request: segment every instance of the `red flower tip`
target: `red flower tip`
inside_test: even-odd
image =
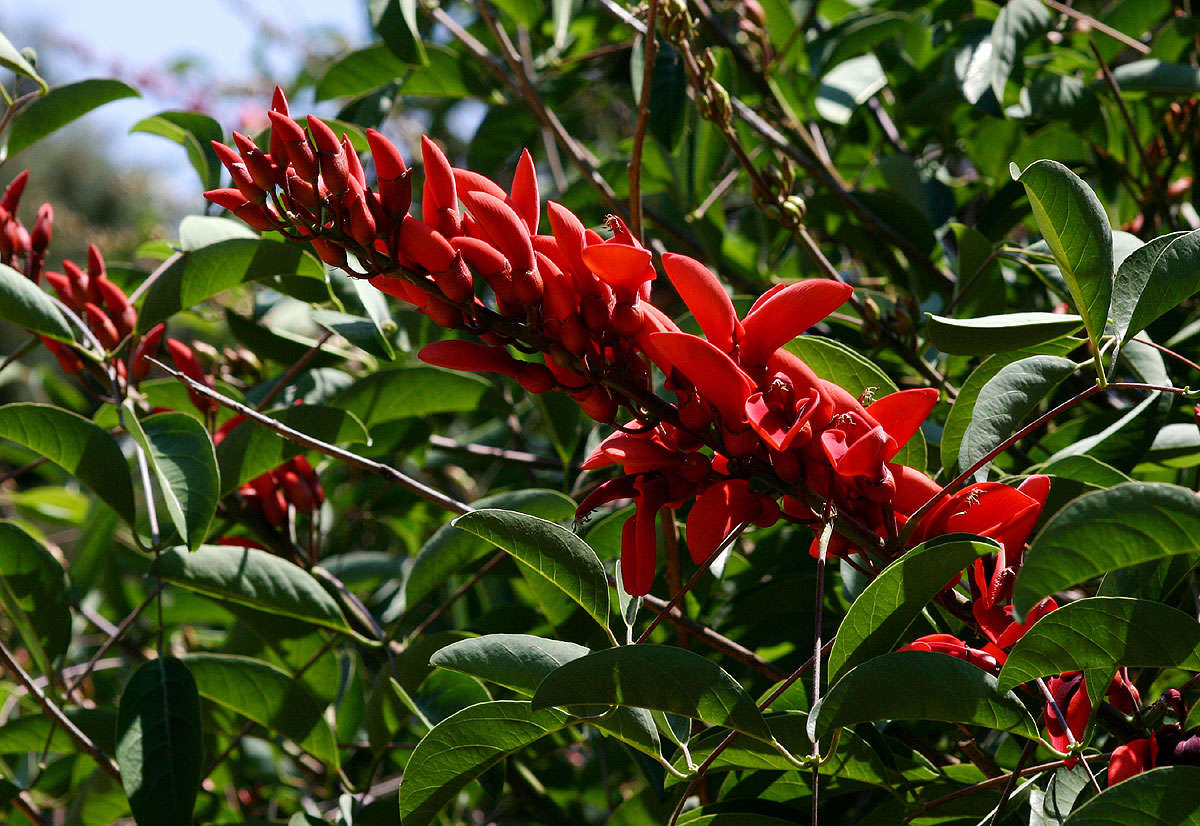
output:
[[[501,199],[482,191],[462,192],[460,198],[486,234],[509,260],[514,274],[536,271],[536,265],[529,230],[515,210]]]
[[[470,192],[481,191],[503,200],[508,197],[503,188],[486,176],[471,170],[454,167],[452,171],[458,192]]]
[[[765,364],[769,356],[784,344],[827,316],[847,300],[854,290],[849,285],[828,279],[813,279],[791,284],[775,292],[751,311],[743,321],[744,333],[741,343],[741,358],[743,363],[749,365]]]
[[[366,129],[366,135],[375,165],[377,177],[380,181],[393,181],[399,178],[407,171],[407,167],[399,150],[392,141],[375,129]]]
[[[582,260],[587,267],[607,283],[619,289],[635,290],[647,281],[655,280],[656,274],[651,264],[651,253],[645,249],[626,244],[609,242],[602,244],[584,247],[582,251]]]
[[[277,84],[273,94],[271,110],[277,112],[285,116],[289,115],[288,101],[283,89]]]
[[[722,351],[730,352],[734,344],[742,335],[742,324],[737,318],[731,299],[718,279],[710,270],[698,261],[685,255],[666,253],[662,256],[663,268],[676,290],[684,301],[709,340]]]
[[[310,114],[307,118],[307,122],[317,148],[319,152],[334,155],[342,151],[341,144],[333,130],[318,117]]]
[[[918,388],[890,394],[883,397],[866,408],[868,414],[882,425],[886,432],[895,442],[895,452],[885,457],[888,461],[903,447],[920,427],[938,401],[938,390],[931,388]]]
[[[537,234],[540,212],[540,203],[536,169],[528,149],[523,149],[513,178],[510,197],[507,199],[509,203],[522,219],[531,235]]]
[[[233,164],[242,163],[242,159],[236,151],[220,141],[216,140],[210,140],[210,144],[221,162],[227,168],[231,167]]]
[[[668,374],[673,366],[693,383],[704,398],[716,407],[727,427],[733,427],[745,420],[745,402],[754,389],[752,381],[730,358],[704,339],[685,333],[653,333],[648,338],[654,350],[649,354],[664,359],[666,363],[660,365]]]
[[[521,364],[504,349],[466,340],[443,340],[426,345],[418,354],[419,359],[431,365],[458,370],[471,371],[494,372],[516,378],[521,369]]]
[[[4,210],[11,215],[15,214],[29,178],[30,174],[28,168],[13,178],[5,190],[3,195],[0,199],[0,209]]]

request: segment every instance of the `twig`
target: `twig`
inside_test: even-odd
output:
[[[149,356],[148,360],[195,391],[217,401],[224,406],[248,417],[287,439],[308,448],[336,458],[350,465],[378,475],[398,485],[439,506],[458,514],[463,514],[473,510],[470,506],[424,484],[391,466],[371,460],[337,446],[309,436],[195,381]]]
[[[831,504],[827,504],[818,538],[816,598],[815,597],[812,665],[813,676],[812,707],[816,706],[821,697],[821,666],[825,571],[829,542],[833,531],[830,515]],[[814,759],[811,817],[811,826],[818,826],[819,814],[819,770],[820,748],[819,738],[813,738],[811,757]]]
[[[75,692],[85,679],[90,675],[96,664],[113,645],[122,639],[125,633],[146,607],[156,598],[163,587],[161,579],[152,591],[120,624],[109,632],[105,641],[89,660],[82,671],[66,689],[66,694],[70,695]]]
[[[1067,716],[1060,707],[1056,699],[1043,678],[1038,677],[1035,682],[1040,692],[1047,703],[1053,710],[1061,724],[1066,735],[1072,751],[1076,750],[1079,744],[1070,727]],[[1083,761],[1083,766],[1090,779],[1091,783],[1099,794],[1103,791],[1090,767]],[[1081,685],[1080,690],[1086,691],[1086,685]]]
[[[638,105],[638,112],[633,139],[631,158],[628,166],[630,214],[630,229],[635,238],[643,239],[641,191],[642,156],[650,113],[650,98],[652,89],[653,73],[657,55],[657,22],[658,4],[657,0],[647,0],[646,33],[643,37],[643,73]]]
[[[513,450],[475,443],[461,443],[444,436],[433,434],[428,439],[430,445],[441,450],[463,453],[547,469],[562,470],[562,463],[557,460],[525,451]]]
[[[13,352],[6,357],[0,364],[0,372],[1,372],[23,355],[31,350],[39,343],[39,339],[35,336],[31,336],[24,342]]]
[[[290,366],[256,407],[260,412],[266,409],[270,404],[294,378],[302,370],[313,360],[322,347],[333,335],[332,331],[326,331],[300,358]]]
[[[78,746],[94,760],[111,777],[119,783],[121,780],[119,768],[114,760],[97,747],[87,735],[75,725],[35,682],[32,678],[17,662],[2,640],[0,640],[0,659],[7,670],[25,687],[55,724],[64,730]]]
[[[488,560],[465,582],[440,605],[436,608],[406,636],[406,642],[401,645],[407,647],[408,642],[419,637],[447,610],[493,568],[506,558],[508,552],[500,551]]]
[[[1093,17],[1055,0],[1041,0],[1046,6],[1086,24],[1091,28],[1112,38],[1133,49],[1143,55],[1150,54],[1152,49],[1139,41],[1107,25]]]
[[[1028,740],[1021,753],[1014,769],[1009,775],[1000,799],[997,804],[991,821],[990,826],[999,826],[1003,810],[1015,787],[1018,779],[1025,765],[1035,752],[1038,746],[1038,740]]]

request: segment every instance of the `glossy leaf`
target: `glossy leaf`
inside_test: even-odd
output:
[[[238,238],[222,241],[185,253],[165,270],[146,291],[138,319],[138,331],[144,332],[183,309],[188,309],[229,288],[247,281],[267,279],[279,275],[295,275],[324,280],[324,266],[314,256],[299,245],[266,239],[256,240]]]
[[[73,342],[77,340],[75,330],[69,323],[52,298],[22,273],[5,264],[0,264],[0,318],[34,332],[62,341]]]
[[[43,93],[48,91],[49,87],[22,53],[9,41],[7,37],[0,33],[0,66],[34,80],[39,86]]]
[[[429,660],[431,665],[461,672],[511,689],[530,697],[545,677],[563,664],[591,653],[588,648],[574,643],[521,634],[490,634],[485,636],[455,642],[437,650]]]
[[[52,661],[65,652],[71,637],[71,619],[66,575],[61,564],[40,541],[14,522],[0,521],[0,603],[6,616],[25,642],[40,672],[48,677],[51,673]]]
[[[1194,492],[1178,486],[1160,483],[1131,482],[1104,490],[1086,494],[1068,504],[1050,519],[1035,538],[1025,555],[1023,565],[1014,585],[1013,604],[1016,615],[1020,617],[1042,598],[1110,571],[1172,555],[1200,551],[1200,501]]]
[[[140,444],[155,475],[172,523],[192,551],[198,548],[206,538],[220,497],[217,461],[211,440],[203,425],[194,418],[182,413],[164,413],[151,416],[139,422],[132,410],[126,410],[126,420],[131,434]]]
[[[0,406],[0,438],[8,439],[34,451],[71,474],[111,507],[128,523],[133,524],[135,511],[132,484],[125,458],[113,437],[93,423],[74,413],[48,405],[24,403]]]
[[[491,542],[557,586],[607,630],[610,598],[606,576],[602,565],[592,549],[579,537],[555,523],[514,511],[485,509],[471,512],[455,519],[453,525]]]
[[[1122,342],[1132,337],[1170,310],[1177,306],[1200,289],[1200,231],[1171,233],[1154,239],[1130,254],[1120,266],[1115,281],[1112,313],[1115,332]]]
[[[1060,339],[1031,347],[993,355],[980,364],[959,387],[959,393],[946,417],[940,447],[942,465],[949,472],[960,470],[958,460],[961,441],[973,415],[974,405],[982,388],[1003,368],[1022,359],[1041,354],[1064,356],[1076,347],[1079,343],[1071,339]]]
[[[1003,367],[980,391],[974,407],[971,420],[964,433],[959,450],[958,467],[968,469],[1017,431],[1044,398],[1050,395],[1058,385],[1074,373],[1077,367],[1071,360],[1055,356],[1039,355],[1026,358]],[[987,478],[987,465],[976,473],[977,482]]]
[[[1133,823],[1142,826],[1200,826],[1200,766],[1168,766],[1141,773],[1105,790],[1078,809],[1065,821],[1064,826],[1128,826]]]
[[[138,91],[124,82],[113,79],[88,79],[65,85],[51,88],[45,95],[37,98],[13,117],[8,133],[8,150],[10,155],[14,155],[32,144],[91,111],[107,103],[124,98],[140,96]]]
[[[852,604],[838,628],[827,666],[831,682],[836,680],[850,669],[876,656],[890,651],[925,605],[977,557],[997,552],[994,544],[966,539],[943,538],[942,540],[922,544],[890,564],[870,583]]]
[[[1035,346],[1070,334],[1084,326],[1083,319],[1078,315],[1038,312],[1024,312],[965,319],[949,318],[931,314],[925,331],[931,343],[942,352],[959,355],[988,355]]]
[[[184,111],[164,111],[140,120],[130,129],[130,133],[145,133],[163,137],[183,147],[190,163],[199,176],[204,189],[214,189],[220,186],[221,164],[209,141],[223,141],[224,136],[220,124],[213,118],[200,112]]]
[[[532,700],[533,707],[596,705],[631,706],[667,712],[736,730],[771,743],[771,733],[752,699],[730,675],[706,658],[682,648],[641,644],[600,650],[565,664],[542,680]]]
[[[404,826],[423,826],[432,822],[441,808],[472,780],[501,759],[568,725],[572,718],[556,709],[533,711],[526,701],[493,701],[474,705],[452,715],[437,725],[420,741],[410,757],[400,786],[399,803],[400,818]]]
[[[350,629],[336,602],[320,586],[314,578],[301,568],[273,554],[258,549],[229,546],[206,545],[191,553],[179,547],[163,551],[155,567],[155,572],[166,581],[219,600],[224,600],[348,633]]]
[[[184,661],[194,678],[199,695],[293,741],[335,770],[339,763],[336,738],[329,724],[322,715],[325,704],[320,701],[299,681],[282,669],[256,659],[228,654],[200,653],[188,655]]]
[[[834,729],[877,720],[937,720],[1011,731],[1025,737],[1038,737],[1038,727],[1015,694],[998,692],[996,678],[968,662],[944,654],[916,651],[903,651],[879,656],[855,668],[842,677],[813,708],[808,725],[809,737],[826,738]]]
[[[481,398],[491,385],[486,380],[476,376],[431,367],[415,366],[375,372],[356,381],[331,399],[330,404],[348,410],[369,426],[402,418],[427,416],[436,413],[471,411],[477,409]]]
[[[247,420],[236,426],[216,447],[216,461],[220,469],[221,495],[230,493],[246,482],[277,467],[292,457],[305,452],[304,447],[279,435],[253,420]],[[270,417],[298,431],[321,441],[334,444],[370,444],[370,439],[365,427],[353,414],[331,407],[315,405],[299,405],[266,412]]]
[[[203,747],[199,696],[195,681],[184,663],[172,656],[146,662],[131,677],[122,694],[118,712],[116,757],[121,769],[121,779],[137,826],[180,826],[190,824],[203,769]]]
[[[1042,160],[1032,164],[1014,176],[1025,188],[1038,225],[1053,255],[1078,311],[1082,315],[1089,338],[1097,349],[1107,321],[1113,282],[1113,246],[1112,233],[1107,214],[1088,185],[1066,167],[1055,161]]]
[[[417,7],[416,0],[370,0],[368,6],[372,28],[377,32],[393,55],[404,63],[424,65],[427,61],[416,19]]]
[[[876,400],[899,391],[898,387],[888,375],[872,362],[849,347],[833,339],[808,334],[797,337],[785,345],[785,349],[801,357],[818,377],[837,384],[856,397],[862,397],[869,391]],[[918,430],[893,458],[892,462],[924,470],[927,464],[927,450],[925,438]]]
[[[407,604],[413,606],[420,604],[435,589],[445,583],[447,577],[471,562],[487,554],[493,547],[490,543],[448,524],[439,529],[421,548],[413,562],[404,586]],[[573,500],[561,493],[550,490],[529,489],[497,494],[478,500],[474,505],[481,508],[502,507],[557,522],[573,519],[576,506]]]
[[[1153,59],[1141,59],[1124,64],[1113,69],[1113,76],[1123,92],[1144,92],[1158,95],[1191,96],[1200,91],[1200,69],[1186,64],[1169,62]]]
[[[1113,669],[1117,667],[1172,667],[1195,671],[1200,670],[1200,625],[1193,618],[1173,607],[1149,600],[1105,596],[1080,599],[1043,616],[1013,647],[999,677],[1000,689],[1007,690],[1040,677],[1088,669]]]

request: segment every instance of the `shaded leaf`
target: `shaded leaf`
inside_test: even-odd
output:
[[[190,824],[203,768],[203,749],[199,695],[195,681],[184,663],[172,656],[146,662],[135,672],[122,693],[118,712],[116,757],[121,768],[122,783],[138,826],[182,826]]]
[[[140,443],[155,474],[171,520],[192,551],[198,548],[206,538],[214,517],[220,496],[216,456],[210,437],[202,424],[190,415],[172,412],[153,415],[139,422],[130,408],[125,415],[130,434]]]
[[[121,81],[113,79],[89,79],[52,88],[44,95],[36,99],[14,116],[9,127],[8,142],[8,152],[13,155],[87,113],[107,103],[123,98],[140,96],[137,90]]]
[[[1200,822],[1200,766],[1169,766],[1144,772],[1105,790],[1082,806],[1065,821],[1064,826],[1198,826]]]
[[[1200,69],[1191,65],[1167,62],[1155,59],[1144,59],[1130,62],[1114,68],[1111,73],[1123,92],[1144,92],[1152,94],[1179,96],[1191,96],[1200,91]],[[1096,83],[1098,87],[1108,88],[1102,79],[1098,79]]]
[[[220,185],[221,164],[209,141],[222,141],[224,136],[220,124],[213,118],[200,112],[186,111],[164,111],[143,119],[130,128],[131,133],[145,133],[161,136],[185,148],[189,162],[198,174],[204,189],[214,189]]]
[[[943,352],[961,355],[986,355],[1035,346],[1071,334],[1084,325],[1083,319],[1078,315],[1038,312],[1025,312],[964,319],[948,318],[930,314],[925,333],[932,344]]]
[[[0,602],[8,619],[24,639],[42,674],[49,677],[53,660],[66,651],[71,635],[71,622],[66,575],[61,565],[44,545],[16,523],[0,520]]]
[[[855,109],[887,86],[887,77],[878,59],[871,53],[844,61],[822,77],[815,102],[816,111],[824,119],[839,125],[848,123]]]
[[[486,380],[477,376],[430,367],[415,366],[379,371],[357,380],[332,398],[329,403],[355,414],[368,426],[401,418],[426,416],[434,413],[471,411],[477,409],[482,396],[490,386]]]
[[[370,0],[368,6],[372,28],[383,40],[393,55],[404,63],[423,65],[427,60],[416,20],[417,0]]]
[[[455,642],[437,650],[430,659],[430,665],[454,670],[506,687],[525,695],[532,695],[545,677],[561,665],[590,653],[590,649],[574,643],[521,634],[491,634],[485,636]]]
[[[992,27],[990,37],[992,52],[989,69],[991,88],[997,100],[1003,102],[1005,87],[1027,44],[1049,27],[1052,21],[1049,11],[1039,0],[1010,0],[1001,9]]]
[[[1152,240],[1129,255],[1122,263],[1117,273],[1114,289],[1112,314],[1115,333],[1123,343],[1200,289],[1200,231],[1169,234]]]
[[[0,264],[0,317],[26,329],[66,342],[73,342],[77,340],[75,332],[52,298],[36,286],[29,278],[6,264]]]

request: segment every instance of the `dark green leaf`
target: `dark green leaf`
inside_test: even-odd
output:
[[[444,584],[449,576],[464,566],[488,553],[493,545],[451,525],[444,525],[422,547],[414,561],[405,584],[406,602],[411,607],[420,604],[436,588]],[[531,489],[498,494],[478,500],[474,505],[483,508],[503,507],[554,521],[569,521],[574,515],[576,506],[573,500],[558,491]]]
[[[0,438],[8,439],[29,448],[65,470],[90,489],[111,507],[130,525],[135,519],[133,489],[125,458],[115,440],[106,431],[79,415],[48,405],[24,403],[0,406]]]
[[[118,713],[116,757],[121,768],[122,783],[138,826],[186,826],[192,823],[192,816],[203,768],[203,750],[200,704],[196,683],[185,664],[172,657],[165,657],[143,664],[128,682],[122,694]]]
[[[958,467],[965,469],[971,467],[1018,430],[1030,413],[1066,379],[1078,369],[1073,361],[1058,356],[1039,355],[1026,358],[1003,367],[980,391],[975,404],[971,420],[963,436],[959,451]],[[978,481],[986,480],[988,468],[986,464],[975,474]]]
[[[1035,346],[1070,334],[1085,325],[1079,315],[1038,312],[1024,312],[965,319],[947,318],[931,314],[925,331],[931,343],[943,352],[961,355],[987,355]]]
[[[182,548],[173,548],[163,551],[155,567],[155,572],[166,581],[219,600],[226,600],[270,613],[286,616],[349,634],[350,629],[336,602],[322,589],[314,578],[301,568],[268,552],[251,548],[210,545],[190,553]]]
[[[296,275],[324,280],[324,266],[311,254],[298,245],[274,240],[230,239],[184,253],[162,273],[146,292],[138,320],[138,331],[144,332],[179,311],[194,306],[224,290],[244,282],[280,275]]]
[[[667,148],[673,150],[683,133],[687,84],[687,79],[679,52],[670,44],[660,40],[652,73],[649,103],[650,119],[648,124],[650,133]],[[640,101],[645,67],[644,38],[638,37],[630,54],[630,72],[633,102]]]
[[[864,12],[849,16],[817,35],[806,47],[809,57],[811,75],[814,79],[822,77],[828,71],[847,59],[870,50],[881,41],[904,34],[913,21],[911,16],[901,12],[876,13]],[[787,35],[771,32],[771,37]]]
[[[1112,72],[1114,78],[1123,92],[1144,92],[1152,94],[1176,96],[1193,96],[1200,90],[1200,69],[1187,64],[1171,63],[1153,59],[1145,59],[1130,62],[1115,68]],[[1098,79],[1096,85],[1107,88],[1102,80]]]
[[[1107,789],[1089,801],[1067,818],[1063,826],[1200,826],[1200,766],[1169,766],[1144,772]]]
[[[164,413],[151,416],[139,423],[131,407],[125,412],[130,434],[140,443],[155,474],[172,522],[191,550],[198,548],[206,538],[220,497],[217,463],[211,440],[203,425],[194,418],[182,413]]]
[[[336,769],[339,763],[336,739],[329,724],[322,715],[325,704],[318,700],[302,683],[280,668],[252,658],[226,654],[202,653],[188,655],[184,661],[194,677],[199,694],[206,699],[231,710],[295,742],[327,765]]]
[[[1118,269],[1114,290],[1112,314],[1115,333],[1123,342],[1132,337],[1170,310],[1176,307],[1200,289],[1200,230],[1174,233],[1154,239],[1129,255]]]
[[[77,340],[74,330],[53,300],[22,273],[5,264],[0,264],[0,317],[26,329],[63,341],[72,342]]]
[[[312,320],[326,330],[340,336],[358,348],[378,358],[389,360],[395,359],[396,355],[390,339],[383,335],[379,326],[371,319],[327,309],[319,309],[312,312]]]
[[[42,97],[37,98],[14,117],[9,127],[8,148],[10,155],[14,155],[30,145],[89,112],[107,103],[123,98],[140,96],[137,90],[118,80],[110,79],[89,79],[66,85],[55,87]]]
[[[340,97],[359,97],[405,76],[414,69],[410,62],[402,59],[385,43],[378,43],[350,53],[333,64],[317,82],[316,91],[316,101]]]
[[[1038,727],[1015,694],[998,692],[995,677],[967,662],[944,654],[916,651],[903,651],[877,657],[855,668],[842,677],[814,707],[808,723],[810,737],[823,739],[835,729],[860,723],[881,720],[937,720],[1011,731],[1029,738],[1038,738]]]
[[[590,653],[588,648],[570,642],[554,640],[523,634],[492,634],[456,642],[437,650],[430,659],[431,665],[450,669],[501,685],[527,696],[532,695],[545,677],[561,665]]]
[[[417,0],[369,0],[369,10],[372,27],[381,38],[394,56],[404,63],[409,64],[423,65],[427,62],[416,20]]]
[[[1194,492],[1182,487],[1160,483],[1131,482],[1104,490],[1086,494],[1071,502],[1051,518],[1032,542],[1014,586],[1013,603],[1016,616],[1020,617],[1044,597],[1107,572],[1167,556],[1200,551],[1200,501]]]
[[[40,671],[50,677],[52,661],[65,652],[71,637],[71,623],[66,576],[62,567],[46,547],[16,523],[0,520],[0,602],[8,619],[24,639]]]
[[[994,255],[994,244],[976,229],[957,222],[951,222],[949,226],[954,234],[957,257],[957,276],[954,299],[958,312],[969,316],[1004,305],[1005,287],[998,256]]]
[[[922,544],[898,559],[882,571],[853,603],[839,627],[828,661],[828,672],[832,683],[847,671],[877,655],[889,652],[924,606],[977,557],[996,552],[997,546],[986,542],[945,538],[941,541]]]
[[[1000,690],[1008,690],[1039,677],[1089,669],[1113,669],[1120,666],[1147,668],[1175,667],[1193,671],[1200,670],[1200,626],[1193,617],[1162,603],[1125,597],[1091,597],[1072,602],[1042,617],[1013,647],[998,679]]]
[[[530,745],[546,735],[564,728],[570,721],[568,715],[553,709],[531,711],[529,703],[524,701],[492,701],[469,707],[452,715],[433,728],[421,741],[411,755],[401,783],[399,796],[400,816],[404,826],[423,826],[432,822],[441,808],[472,780],[501,759]]]
[[[802,335],[785,344],[786,349],[801,357],[819,377],[839,385],[856,397],[872,396],[875,400],[900,390],[886,373],[869,360],[851,348],[835,340],[815,335]],[[923,470],[927,464],[925,437],[918,430],[893,458],[893,462]]]
[[[1044,160],[1035,162],[1018,174],[1014,166],[1014,177],[1025,187],[1037,223],[1051,251],[1078,310],[1083,317],[1089,338],[1097,349],[1107,321],[1113,282],[1113,239],[1108,217],[1093,190],[1067,167],[1055,161]]]
[[[246,482],[277,467],[289,459],[304,452],[305,448],[292,441],[286,439],[253,420],[246,420],[230,431],[216,448],[216,459],[220,472],[220,488],[223,495],[232,492]],[[298,405],[267,412],[269,416],[291,428],[321,441],[336,444],[371,443],[365,427],[353,414],[336,408],[317,405]]]
[[[16,754],[46,750],[52,753],[72,754],[80,750],[78,743],[50,717],[39,713],[8,719],[0,729],[0,754]],[[116,711],[112,709],[63,708],[65,715],[101,749],[110,753],[115,750]]]
[[[592,549],[579,537],[556,523],[513,511],[485,508],[457,517],[452,524],[457,528],[474,534],[505,550],[521,563],[549,580],[583,608],[607,631],[610,596],[604,568]]]
[[[205,189],[216,189],[220,184],[221,164],[210,143],[214,140],[221,142],[224,136],[220,124],[213,118],[200,112],[184,111],[164,111],[139,121],[130,129],[131,133],[145,133],[161,136],[183,147],[192,166],[198,174]]]
[[[998,101],[1003,101],[1006,84],[1026,45],[1049,28],[1052,20],[1049,10],[1038,0],[1009,0],[1000,11],[992,27],[990,38],[992,53],[990,64],[990,81],[992,90]]]
[[[543,680],[532,700],[533,707],[593,705],[620,705],[663,711],[700,720],[706,723],[733,729],[766,742],[772,742],[771,733],[752,699],[730,675],[706,658],[682,648],[656,645],[640,644],[597,651],[563,665]]]
[[[477,409],[482,395],[490,386],[486,380],[476,376],[432,367],[416,366],[376,372],[358,380],[330,400],[331,404],[351,412],[369,426],[406,417],[421,417],[436,413],[473,411]]]

